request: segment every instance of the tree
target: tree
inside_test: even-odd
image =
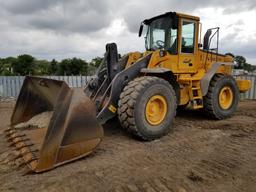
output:
[[[50,69],[50,63],[46,60],[35,60],[34,63],[34,74],[39,75],[47,75],[51,73],[49,73]]]
[[[93,58],[89,64],[88,69],[88,75],[92,75],[95,74],[96,69],[99,67],[103,59],[102,57],[96,57],[94,58]]]
[[[246,59],[242,56],[236,55],[238,56],[235,56],[234,60],[236,63],[236,64],[235,68],[238,69],[243,69],[246,62]]]
[[[4,64],[3,59],[0,59],[0,73],[1,75],[4,69]]]
[[[250,65],[252,64],[245,63],[243,69],[249,72],[251,72],[255,70],[256,70],[256,66]]]
[[[101,63],[103,59],[102,57],[96,57],[91,60],[90,65],[91,65],[96,68],[98,68]]]
[[[75,58],[71,58],[73,59],[64,59],[59,63],[58,74],[61,75],[87,75],[88,63],[85,61],[81,59]]]
[[[58,63],[54,58],[50,63],[49,73],[53,75],[56,74],[56,73],[58,69]]]
[[[12,69],[11,64],[7,63],[1,63],[0,61],[0,75],[7,76],[9,76],[14,75],[12,71]]]
[[[33,56],[26,54],[22,54],[24,55],[19,55],[16,60],[12,64],[13,71],[15,74],[24,75],[28,75],[33,74],[35,69],[34,60],[35,60]]]
[[[243,69],[249,72],[251,72],[255,70],[256,70],[256,66],[250,64],[246,62],[246,58],[242,56],[237,55],[234,59],[236,63],[235,68],[236,69]]]
[[[12,64],[17,61],[17,58],[11,57],[6,57],[8,58],[4,58],[0,59],[0,74],[3,75],[7,76],[10,75],[14,75],[12,67]]]

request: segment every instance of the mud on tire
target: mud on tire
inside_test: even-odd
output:
[[[167,134],[170,130],[172,126],[173,121],[176,114],[176,109],[177,105],[175,92],[172,86],[166,81],[160,78],[147,76],[137,78],[130,82],[124,89],[120,96],[118,104],[118,116],[122,127],[132,134],[138,137],[143,140],[151,140],[162,137]],[[167,110],[166,114],[160,124],[154,125],[151,124],[147,121],[145,113],[148,100],[155,95],[161,95],[167,102]]]

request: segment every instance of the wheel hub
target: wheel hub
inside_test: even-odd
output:
[[[219,103],[221,108],[223,109],[227,109],[232,105],[233,99],[233,93],[230,87],[226,86],[222,88],[219,95]]]
[[[146,115],[146,120],[147,120],[149,124],[154,125],[159,125],[164,119],[167,113],[167,104],[166,100],[163,96],[159,95],[153,95],[148,101],[146,105],[146,112],[145,117]]]

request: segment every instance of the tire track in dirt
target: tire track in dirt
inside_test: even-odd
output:
[[[255,147],[256,139],[253,137],[233,138],[232,136],[226,140],[224,144],[223,143],[216,146],[215,152],[208,155],[201,159],[201,161],[194,166],[189,172],[188,177],[192,180],[207,183],[212,183],[220,181],[229,178],[233,176],[242,169],[250,170],[250,168],[245,166],[252,163],[256,163],[256,152],[251,148]],[[252,151],[249,157],[247,151]],[[244,190],[239,190],[242,191]]]
[[[10,164],[5,171],[1,171],[3,164],[2,162],[10,158],[4,151],[7,147],[3,140],[3,136],[0,132],[0,168],[0,180],[3,182],[0,185],[0,191],[19,191],[21,188],[26,191],[65,191],[117,191],[121,192],[136,191],[171,191],[175,192],[226,191],[253,191],[256,180],[256,133],[254,127],[256,121],[253,117],[256,112],[251,109],[252,103],[243,104],[234,117],[221,121],[215,121],[202,118],[200,113],[186,112],[179,114],[176,120],[173,132],[158,140],[151,142],[141,142],[133,139],[127,133],[120,129],[118,124],[112,122],[105,130],[105,136],[103,141],[95,152],[91,155],[87,157],[45,173],[37,175],[24,175],[26,168],[15,168]],[[244,111],[249,111],[250,116],[243,115]],[[3,111],[0,108],[0,119]]]
[[[123,185],[122,187],[122,185],[115,187],[116,188],[111,191],[118,192],[159,192],[159,191],[163,192],[178,191],[174,188],[176,187],[171,187],[169,183],[167,183],[165,178],[160,177],[158,178],[153,178],[148,180],[150,181],[146,181],[141,183],[136,182],[131,184]]]

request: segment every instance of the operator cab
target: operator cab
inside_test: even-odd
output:
[[[168,14],[164,15],[161,15],[157,17],[151,18],[153,19],[144,20],[143,22],[147,27],[147,32],[145,38],[145,42],[146,50],[151,51],[157,50],[158,49],[162,49],[166,50],[172,54],[176,54],[177,52],[177,45],[178,45],[177,41],[177,37],[178,33],[177,32],[178,26],[177,19],[176,15],[172,14]]]
[[[140,27],[139,36],[143,35],[142,34],[144,25],[147,29],[145,37],[145,45],[147,51],[152,51],[161,50],[159,53],[164,56],[166,52],[173,59],[169,59],[169,63],[163,66],[169,68],[176,69],[177,73],[189,72],[190,73],[194,73],[198,70],[195,66],[198,53],[198,48],[199,20],[201,20],[197,17],[179,13],[173,12],[168,12],[166,13],[143,21]]]
[[[157,16],[150,19],[147,19],[142,22],[139,32],[139,36],[141,36],[143,30],[143,26],[147,26],[147,30],[145,38],[145,45],[147,51],[154,51],[158,49],[162,49],[167,51],[171,54],[178,54],[179,46],[178,39],[180,35],[180,53],[194,53],[195,49],[196,35],[196,29],[197,25],[196,21],[200,18],[191,16],[183,15],[173,12],[169,12],[162,15]],[[179,18],[182,18],[181,23],[181,34],[179,34]]]

